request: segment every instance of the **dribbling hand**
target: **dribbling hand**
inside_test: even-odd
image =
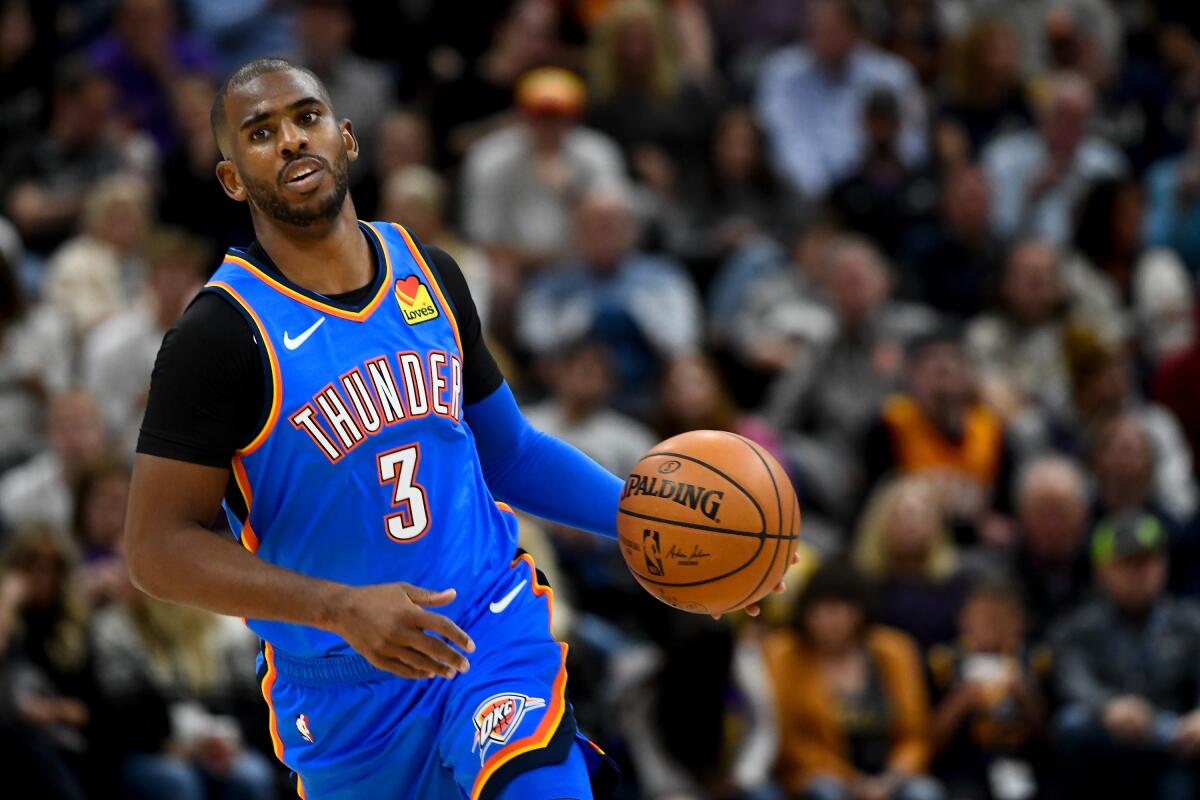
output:
[[[430,612],[425,608],[445,606],[455,599],[455,589],[435,591],[414,587],[404,582],[356,587],[345,587],[333,604],[331,630],[342,637],[374,666],[409,679],[440,677],[452,678],[469,668],[469,661],[439,636],[467,652],[474,652],[475,645],[468,635],[447,617]]]
[[[755,617],[759,616],[761,609],[759,603],[755,602],[744,607],[744,611],[750,616]],[[777,585],[772,589],[772,593],[783,593],[786,589],[785,581],[781,579]],[[790,565],[794,565],[800,562],[800,555],[798,552],[793,554]],[[713,619],[720,619],[721,614],[712,614]]]

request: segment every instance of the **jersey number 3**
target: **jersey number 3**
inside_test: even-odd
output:
[[[429,525],[429,513],[424,487],[414,481],[420,459],[419,445],[414,443],[379,454],[377,458],[379,478],[382,485],[392,484],[393,491],[392,504],[395,510],[385,517],[387,534],[393,541],[404,542],[414,541],[425,533]]]

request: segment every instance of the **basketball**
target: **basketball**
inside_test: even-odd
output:
[[[742,608],[765,597],[779,583],[796,550],[801,521],[799,506],[786,471],[764,448],[739,435],[722,431],[700,430],[683,433],[658,444],[638,462],[626,481],[619,504],[618,534],[622,555],[637,581],[656,598],[678,609],[695,613],[718,614]]]

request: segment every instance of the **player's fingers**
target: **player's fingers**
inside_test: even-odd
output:
[[[798,551],[793,553],[791,560],[791,564],[794,565],[799,563],[801,559],[800,553]]]
[[[466,672],[469,668],[469,661],[460,653],[438,638],[421,632],[417,632],[405,640],[405,646],[417,651],[443,665],[448,669],[459,672]]]
[[[760,606],[756,603],[745,607],[745,610],[748,615],[752,617],[757,617],[760,613]]]
[[[776,593],[783,593],[786,589],[785,580],[780,580],[778,584],[774,587],[773,591]]]
[[[456,592],[453,588],[436,591],[406,585],[406,592],[412,602],[418,605],[428,607],[436,607],[448,605],[456,598]]]
[[[453,622],[445,616],[422,610],[418,612],[416,623],[418,627],[441,635],[467,652],[475,651],[475,645],[471,638]]]
[[[418,670],[403,661],[390,656],[376,653],[367,658],[374,666],[408,679],[423,679],[433,677],[434,674]]]
[[[458,674],[453,667],[439,661],[414,647],[395,647],[387,650],[387,655],[395,660],[406,664],[426,677],[432,677],[439,676],[447,678],[452,678]]]

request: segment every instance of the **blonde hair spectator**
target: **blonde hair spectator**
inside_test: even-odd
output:
[[[45,292],[49,305],[64,314],[71,328],[77,335],[83,334],[124,307],[124,300],[121,289],[120,267],[116,252],[108,245],[90,238],[78,238],[62,246],[51,259]]]
[[[676,91],[680,78],[678,52],[669,21],[660,6],[647,0],[619,0],[593,35],[589,57],[589,75],[594,101],[601,102],[610,99],[630,80],[629,70],[636,67],[648,69],[648,89],[661,98],[670,98]],[[652,65],[638,64],[645,59],[652,59]]]
[[[919,554],[920,548],[925,548],[923,574],[930,579],[943,579],[955,574],[959,565],[958,554],[945,521],[940,499],[934,485],[922,476],[902,477],[882,485],[873,495],[867,506],[858,530],[853,556],[856,567],[871,579],[885,578],[894,571],[894,558]]]
[[[78,554],[71,540],[59,530],[47,524],[31,523],[18,531],[0,554],[0,576],[21,575],[26,603],[34,603],[54,612],[54,621],[46,643],[46,653],[54,668],[64,671],[74,671],[81,667],[86,656],[86,632],[88,620],[88,608],[80,590],[81,582],[76,577]],[[47,567],[53,571],[53,577],[44,573]],[[21,628],[18,615],[17,632]]]

